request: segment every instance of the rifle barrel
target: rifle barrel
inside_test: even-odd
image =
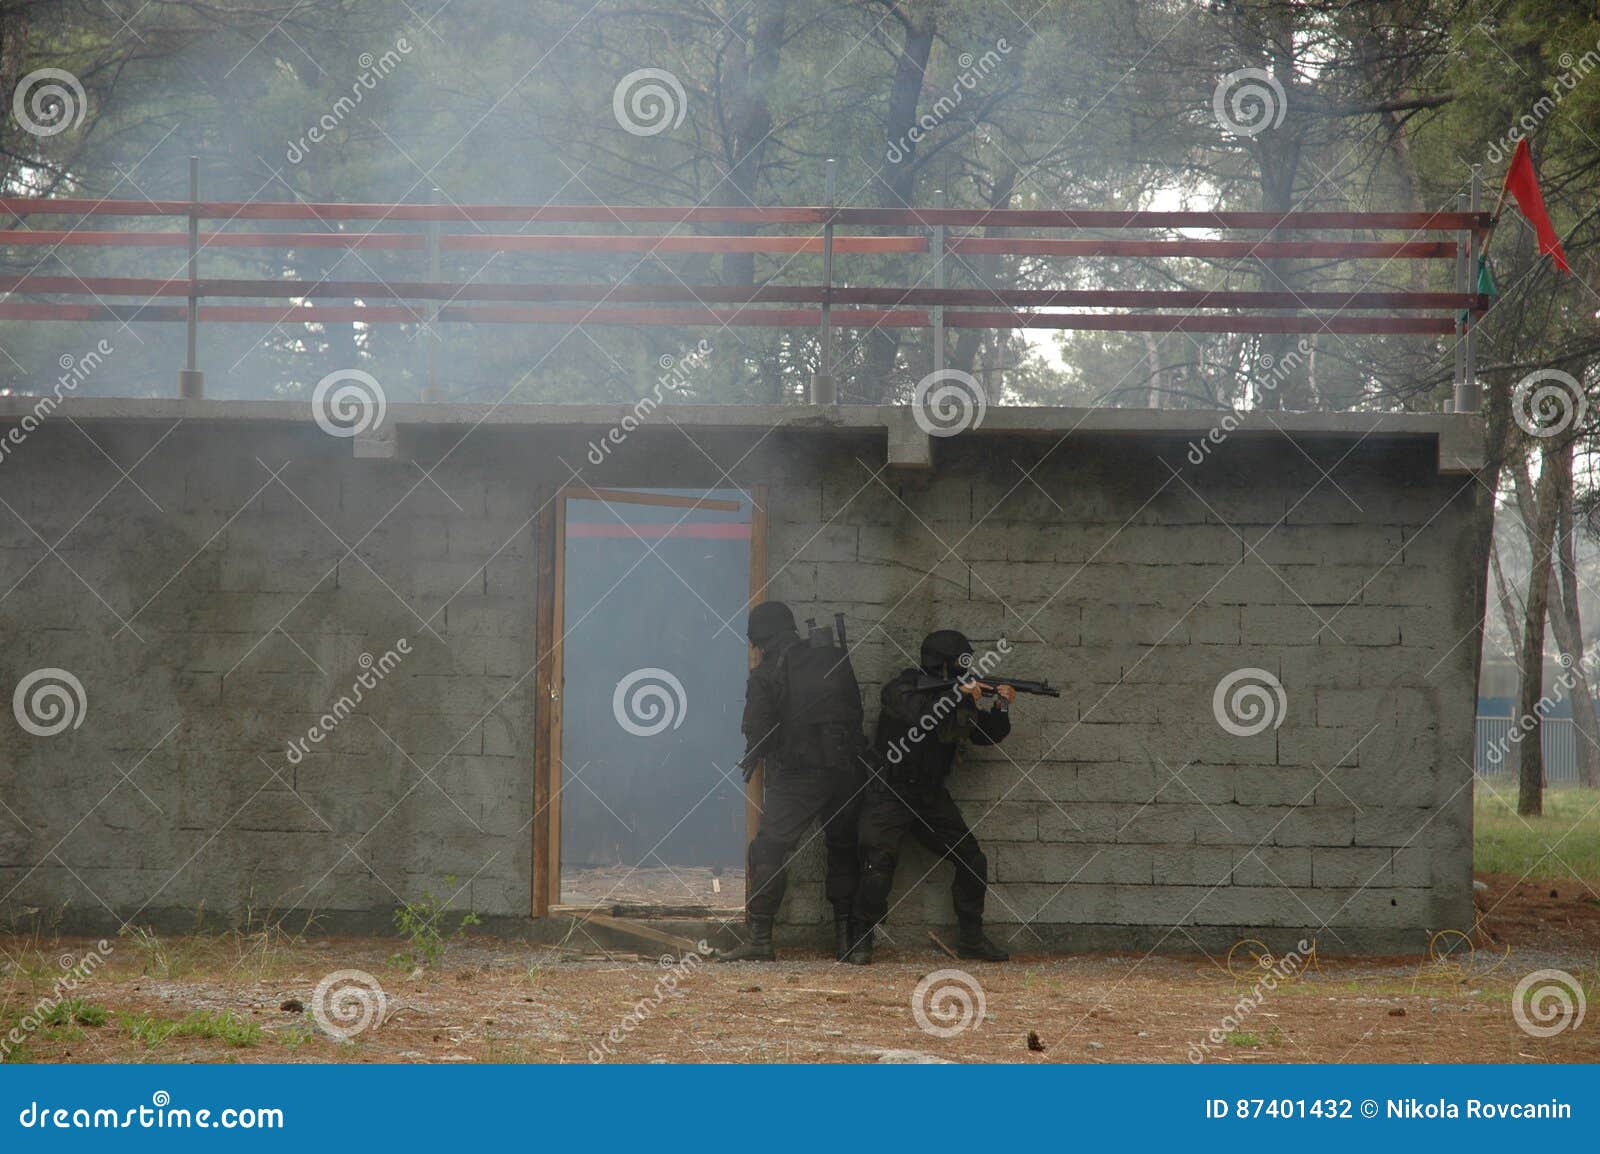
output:
[[[919,677],[916,688],[922,690],[955,688],[963,681],[969,680],[983,686],[985,693],[992,693],[995,686],[1008,685],[1020,693],[1060,698],[1061,694],[1058,689],[1049,686],[1048,682],[1017,678],[968,675],[966,678],[954,679],[927,677]]]

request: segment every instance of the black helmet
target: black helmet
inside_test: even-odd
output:
[[[785,603],[778,601],[768,601],[757,605],[750,611],[747,628],[748,639],[754,645],[763,646],[778,638],[798,632],[793,613]]]
[[[929,634],[921,643],[920,662],[925,672],[936,676],[948,665],[953,670],[963,670],[971,665],[973,648],[966,636],[956,630],[938,630]]]

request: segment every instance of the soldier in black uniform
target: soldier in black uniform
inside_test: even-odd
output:
[[[861,941],[870,961],[871,928],[885,916],[900,844],[907,833],[936,854],[953,858],[956,867],[951,892],[959,927],[957,951],[961,958],[1003,962],[1010,956],[983,934],[982,922],[986,888],[987,860],[944,783],[963,741],[989,746],[1003,741],[1010,731],[1008,708],[1016,693],[1010,686],[997,686],[992,708],[981,709],[982,691],[976,683],[944,690],[917,691],[919,675],[956,679],[968,672],[974,650],[965,636],[952,629],[930,633],[921,646],[921,669],[906,669],[884,686],[873,751],[875,766],[860,820],[862,873],[854,912],[866,928]]]
[[[835,911],[838,960],[865,965],[866,958],[853,946],[865,935],[851,923],[860,871],[857,828],[866,775],[860,691],[846,650],[827,639],[820,644],[799,638],[792,612],[782,602],[766,602],[751,609],[747,637],[760,650],[760,662],[749,674],[742,728],[748,746],[744,761],[747,779],[758,761],[764,762],[764,813],[748,852],[747,944],[718,955],[720,961],[773,961],[772,928],[785,890],[787,859],[814,817],[821,821],[826,847],[826,895]]]

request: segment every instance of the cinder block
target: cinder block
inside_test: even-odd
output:
[[[1302,692],[1323,688],[1354,689],[1365,686],[1388,684],[1387,680],[1373,681],[1370,677],[1388,661],[1402,667],[1404,663],[1400,655],[1318,644],[1284,647],[1281,652],[1281,671],[1284,684],[1297,686]]]
[[[1374,605],[1437,607],[1447,605],[1456,588],[1450,567],[1442,565],[1437,567],[1395,563],[1368,574],[1363,586],[1362,602]]]
[[[1028,927],[1058,924],[1106,924],[1117,920],[1117,898],[1123,887],[1080,882],[1065,884],[1006,883],[990,893],[997,898],[998,910],[986,909],[986,919],[1018,926],[1016,932],[1002,933],[999,939],[1007,948],[1018,951],[1037,947],[1038,939]]]
[[[1235,796],[1240,803],[1262,806],[1293,806],[1312,803],[1322,775],[1319,770],[1286,766],[1239,766],[1234,769]]]
[[[1083,641],[1090,645],[1183,646],[1190,640],[1190,617],[1188,606],[1178,607],[1158,605],[1092,604],[1084,606],[1083,623]]]
[[[1247,605],[1241,609],[1241,638],[1245,645],[1277,644],[1286,646],[1331,644],[1337,641],[1324,627],[1335,608],[1300,605]]]
[[[1353,811],[1320,806],[1290,808],[1272,834],[1272,843],[1281,846],[1343,847],[1353,845]]]
[[[1312,850],[1305,848],[1285,848],[1270,846],[1241,847],[1233,851],[1236,856],[1233,874],[1234,884],[1253,887],[1288,886],[1299,887],[1312,885]]]
[[[1155,775],[1157,782],[1156,801],[1168,803],[1191,803],[1219,804],[1233,802],[1235,795],[1235,766],[1191,764],[1186,766],[1174,766],[1171,773],[1158,769]]]
[[[1196,841],[1204,845],[1271,844],[1289,816],[1297,811],[1286,807],[1247,805],[1236,803],[1232,805],[1211,807],[1222,821],[1209,818],[1196,827]]]
[[[862,560],[885,559],[893,555],[888,546],[893,537],[890,532],[877,526],[859,527],[854,525],[777,522],[769,525],[768,536],[769,558],[774,565],[792,562],[851,562],[857,560],[863,532],[870,534],[870,549],[864,549],[859,555]]]
[[[1040,815],[1043,811],[1039,805],[1031,801],[1008,801],[994,804],[975,803],[962,806],[964,816],[982,843],[986,840],[1013,842],[1032,841],[1040,837]]]
[[[1430,807],[1404,806],[1396,804],[1368,809],[1353,818],[1354,842],[1357,846],[1388,846],[1431,845],[1429,831],[1444,823],[1438,811]]]
[[[1171,526],[1129,525],[1108,543],[1104,552],[1111,560],[1150,565],[1232,564],[1243,559],[1245,546],[1240,535],[1223,525],[1194,524]]]
[[[1156,848],[1152,850],[1153,882],[1159,886],[1209,886],[1231,884],[1234,871],[1234,850],[1222,847],[1187,846],[1179,848]]]
[[[1409,808],[1426,806],[1434,800],[1437,786],[1432,773],[1417,773],[1415,764],[1402,768],[1396,764],[1376,766],[1346,767],[1335,769],[1317,786],[1317,804],[1337,806],[1358,806],[1364,809],[1396,806]]]
[[[1077,801],[1143,804],[1155,798],[1159,767],[1133,762],[1081,764],[1077,766],[1073,787],[1073,799]]]
[[[1359,762],[1359,755],[1368,740],[1381,739],[1381,735],[1372,732],[1371,728],[1346,727],[1332,728],[1285,725],[1278,733],[1278,763],[1287,766],[1305,766],[1325,770],[1338,766],[1356,766]]]
[[[819,526],[823,523],[821,485],[792,481],[769,487],[767,498],[767,513],[769,524],[786,523],[795,523]]]
[[[1134,808],[1116,829],[1116,841],[1126,844],[1155,844],[1178,845],[1194,842],[1196,825],[1208,820],[1203,807],[1198,805],[1170,804],[1157,803]]]
[[[1356,604],[1323,615],[1328,619],[1320,640],[1322,644],[1336,644],[1348,646],[1393,646],[1401,644],[1402,622],[1406,619],[1407,611],[1397,608]]]
[[[535,554],[535,523],[479,519],[458,516],[445,521],[447,554],[454,560],[486,564],[492,559],[531,560]]]
[[[1144,847],[1065,845],[1035,842],[1031,843],[998,843],[989,852],[997,880],[1005,882],[1024,882],[1136,884],[1149,884],[1151,876],[1150,850]]]
[[[1438,858],[1430,847],[1425,844],[1420,847],[1416,845],[1394,849],[1391,865],[1391,874],[1394,885],[1402,887],[1427,887],[1439,884]],[[1417,841],[1425,841],[1426,832]]]

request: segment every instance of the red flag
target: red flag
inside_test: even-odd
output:
[[[1570,274],[1571,270],[1546,208],[1538,183],[1527,140],[1518,140],[1505,177],[1502,196],[1508,191],[1515,199],[1522,214],[1535,229],[1540,254],[1550,253],[1557,269]]]

